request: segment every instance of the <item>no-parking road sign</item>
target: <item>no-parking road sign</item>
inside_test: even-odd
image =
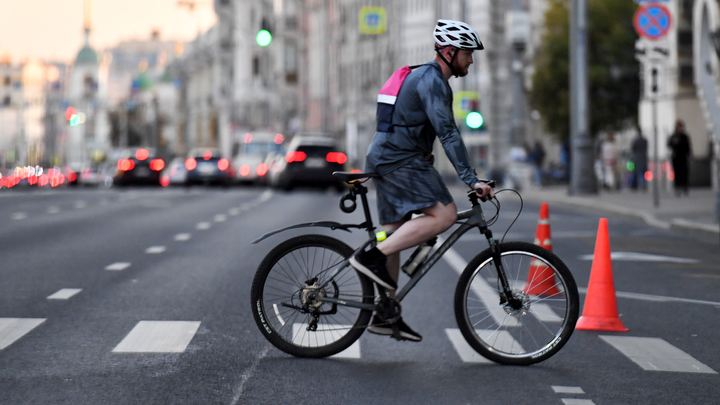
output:
[[[644,3],[639,6],[634,17],[634,25],[637,32],[640,36],[652,40],[657,40],[666,36],[672,25],[672,16],[669,10],[663,5],[655,3]]]

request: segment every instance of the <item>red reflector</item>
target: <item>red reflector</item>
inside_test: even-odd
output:
[[[219,170],[224,171],[229,168],[229,163],[228,159],[224,158],[223,158],[219,160],[217,164]]]
[[[161,171],[165,166],[165,164],[163,160],[161,159],[154,159],[150,164],[150,168],[154,171]]]
[[[296,162],[301,162],[305,160],[307,156],[305,152],[299,151],[294,151],[296,152],[291,152],[287,153],[286,157],[286,161],[289,163]]]
[[[239,172],[243,177],[245,177],[249,175],[251,170],[249,165],[247,164],[245,164],[241,166]]]
[[[260,163],[257,167],[256,171],[257,175],[262,177],[263,176],[267,173],[268,169],[267,165],[264,163]]]
[[[185,163],[185,166],[187,170],[194,170],[197,166],[197,161],[193,158],[188,158]]]
[[[149,153],[147,149],[138,149],[136,152],[136,158],[139,160],[144,160],[148,158],[149,157]]]
[[[347,156],[343,153],[339,152],[331,152],[327,154],[326,159],[329,162],[334,163],[343,164],[348,161],[347,160]]]

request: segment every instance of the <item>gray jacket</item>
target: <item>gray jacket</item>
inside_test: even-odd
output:
[[[475,171],[470,164],[467,150],[455,122],[452,106],[453,102],[452,89],[442,75],[442,70],[437,62],[433,61],[414,70],[405,79],[398,95],[393,114],[393,128],[388,132],[376,132],[367,153],[366,166],[365,170],[377,172],[381,175],[386,175],[416,157],[431,154],[436,136],[440,139],[446,154],[454,166],[460,178],[471,188],[479,181]]]

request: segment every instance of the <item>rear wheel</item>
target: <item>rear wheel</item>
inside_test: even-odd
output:
[[[498,244],[501,255],[502,265],[512,292],[512,298],[506,297],[499,280],[496,264],[489,249],[482,252],[470,262],[460,277],[455,294],[455,314],[460,329],[465,339],[478,353],[491,360],[502,364],[527,365],[545,360],[560,350],[573,333],[579,310],[578,291],[572,275],[564,263],[553,253],[541,247],[525,242],[511,242]]]
[[[261,332],[275,346],[285,352],[298,357],[326,357],[343,351],[356,341],[364,331],[370,319],[371,311],[318,301],[313,298],[319,296],[329,297],[372,304],[374,300],[374,290],[370,280],[348,265],[324,287],[320,287],[345,259],[352,255],[353,250],[341,241],[322,235],[305,235],[290,239],[280,244],[267,255],[256,272],[251,289],[251,305],[254,318]]]

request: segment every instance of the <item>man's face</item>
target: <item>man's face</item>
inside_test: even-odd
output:
[[[457,54],[453,63],[453,67],[460,77],[467,76],[469,67],[473,62],[473,50],[467,50],[459,49],[454,51],[458,53]]]

